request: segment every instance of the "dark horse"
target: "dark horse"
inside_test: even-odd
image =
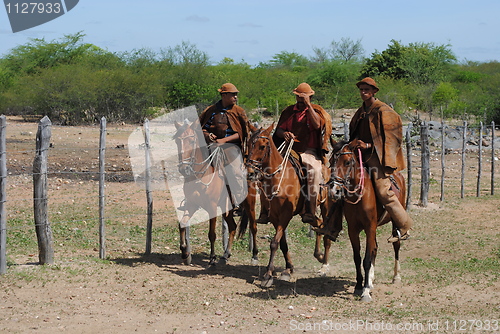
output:
[[[209,265],[216,265],[215,247],[216,233],[217,207],[221,208],[223,219],[227,222],[229,234],[227,246],[221,260],[224,263],[229,259],[237,225],[234,219],[232,207],[226,194],[226,185],[222,171],[221,148],[216,145],[210,153],[204,144],[205,140],[201,131],[197,131],[200,123],[193,123],[175,124],[177,130],[174,136],[178,149],[179,161],[179,171],[184,177],[184,184],[183,189],[185,197],[185,209],[183,217],[179,223],[180,239],[180,246],[183,262],[189,265],[191,261],[191,254],[186,229],[192,216],[202,207],[209,215],[209,231],[208,236],[211,244],[210,259]],[[250,229],[254,236],[253,249],[253,257],[256,258],[258,252],[255,240],[257,231],[255,220],[255,214],[250,215]],[[243,206],[247,213],[251,212],[249,205],[245,199]],[[254,190],[249,187],[249,197],[255,197]]]
[[[273,282],[274,261],[278,245],[283,253],[286,265],[286,269],[282,271],[280,279],[285,280],[290,280],[293,270],[293,266],[290,255],[285,231],[292,217],[302,211],[306,199],[301,188],[301,183],[296,171],[290,162],[280,154],[273,141],[271,135],[274,125],[273,123],[268,129],[255,129],[248,140],[248,148],[247,165],[249,169],[249,178],[254,181],[258,179],[261,185],[262,198],[267,202],[269,210],[269,218],[276,231],[275,235],[269,244],[271,252],[266,272],[263,277],[261,285],[269,288]],[[327,270],[329,249],[332,241],[327,237],[323,238],[325,250],[322,254],[319,248],[321,235],[317,234],[314,255],[323,265],[322,270]],[[323,202],[321,206],[323,218],[327,216],[328,207],[331,202],[325,192],[324,198],[329,200]]]
[[[368,171],[362,166],[361,155],[360,151],[350,150],[348,142],[340,142],[335,144],[330,163],[331,170],[330,193],[337,200],[344,199],[343,211],[348,224],[348,232],[351,243],[356,269],[356,280],[355,293],[361,296],[361,301],[371,301],[370,291],[373,287],[374,273],[374,267],[377,251],[376,228],[390,222],[390,217],[381,204],[377,201],[375,192]],[[406,207],[406,189],[405,180],[402,174],[396,172],[393,176],[393,188],[403,206]],[[393,245],[395,257],[393,283],[401,281],[399,259],[400,241],[395,241]],[[360,231],[365,231],[366,237],[366,247],[363,265],[365,274],[364,281],[361,267]]]

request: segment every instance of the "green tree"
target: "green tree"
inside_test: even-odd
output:
[[[451,45],[436,45],[433,43],[411,43],[407,46],[402,45],[399,41],[392,40],[387,49],[381,52],[375,52],[366,62],[361,71],[361,76],[386,76],[393,79],[400,80],[407,80],[412,83],[419,85],[436,84],[442,81],[449,79],[453,72],[452,65],[456,63],[456,58],[451,50]]]
[[[330,60],[339,60],[347,62],[352,61],[361,61],[363,57],[364,53],[364,49],[361,42],[361,39],[354,41],[349,38],[342,38],[338,41],[333,40],[328,48],[318,48],[312,47],[315,54],[312,59],[316,62],[321,63]]]

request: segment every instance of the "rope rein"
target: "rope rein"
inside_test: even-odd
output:
[[[360,179],[357,185],[351,191],[348,187],[349,182],[349,176],[342,180],[339,176],[334,176],[333,181],[335,185],[341,186],[348,195],[354,195],[358,197],[354,202],[344,197],[344,201],[350,204],[357,204],[362,198],[364,193],[365,181],[365,173],[363,163],[361,150],[358,147],[358,151],[360,174]],[[353,154],[355,153],[351,151],[340,153],[337,155]]]

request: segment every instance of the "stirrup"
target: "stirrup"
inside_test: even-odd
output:
[[[316,221],[316,217],[311,213],[305,213],[302,217],[302,222],[305,223],[311,224],[315,222]]]
[[[408,240],[410,237],[408,231],[404,233],[406,234],[401,235],[401,233],[399,229],[394,229],[396,230],[392,233],[394,234],[394,232],[398,235],[394,236],[392,236],[387,239],[388,243],[395,243],[393,242]]]
[[[268,224],[269,222],[269,218],[267,214],[265,214],[261,215],[258,219],[257,217],[256,222],[258,224]]]
[[[331,231],[329,230],[325,227],[312,227],[312,230],[319,234],[321,234],[325,236],[329,239],[335,242],[336,242],[339,235],[341,231],[335,231],[337,230]]]

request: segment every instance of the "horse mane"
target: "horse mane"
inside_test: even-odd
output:
[[[349,143],[350,142],[346,140],[342,140],[333,144],[332,151],[334,154],[341,150],[345,145]]]
[[[178,138],[186,130],[189,125],[187,122],[185,122],[177,128],[175,134],[174,132],[173,138],[174,140]]]

